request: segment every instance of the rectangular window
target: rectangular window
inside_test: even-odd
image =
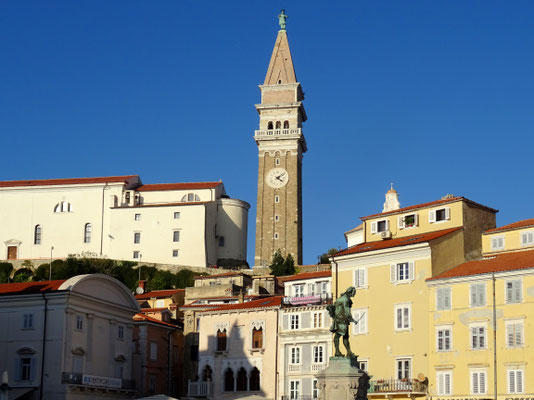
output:
[[[134,215],[134,220],[137,221],[141,220],[141,214],[137,213]]]
[[[388,220],[380,220],[382,221],[377,221],[377,232],[383,232],[388,230]]]
[[[479,369],[475,369],[470,371],[471,385],[471,394],[473,395],[482,394],[486,394],[487,391],[486,386],[486,371]]]
[[[28,313],[23,315],[23,329],[33,329],[33,315],[32,313]]]
[[[298,284],[300,285],[295,285],[293,286],[294,290],[294,296],[297,297],[303,297],[304,295],[304,285],[302,284]]]
[[[279,216],[277,213],[274,218],[277,223],[279,220]]]
[[[315,328],[319,328],[323,327],[323,312],[316,312],[314,313],[313,314],[313,327]]]
[[[319,398],[318,396],[319,392],[318,387],[318,383],[317,379],[314,379],[312,382],[312,399],[315,400]]]
[[[366,279],[366,269],[364,268],[359,268],[354,271],[354,284],[353,286],[357,288],[361,288],[366,287],[367,284]]]
[[[293,364],[300,364],[300,348],[298,347],[291,347],[290,350],[290,363]]]
[[[359,367],[362,371],[366,371],[367,373],[368,369],[368,361],[366,360],[361,360],[363,361],[359,361]]]
[[[403,216],[399,216],[398,219],[398,224],[400,229],[406,229],[418,226],[418,214],[413,213],[415,214],[410,214]]]
[[[279,203],[280,201],[279,196],[277,195],[275,195],[275,199],[274,197],[275,203]]]
[[[173,230],[173,242],[179,242],[180,240],[180,232],[179,230],[175,230],[174,232]]]
[[[470,307],[479,307],[486,306],[486,285],[487,284],[483,283],[470,284]]]
[[[396,362],[397,379],[410,379],[411,377],[411,359],[407,358],[405,359],[397,359]]]
[[[402,305],[400,306],[395,306],[394,311],[395,309],[395,328],[397,331],[402,330],[406,330],[411,329],[411,305]]]
[[[135,259],[139,259],[140,257],[140,252],[138,251],[133,251],[133,258]]]
[[[452,340],[452,332],[451,328],[438,328],[436,331],[436,343],[437,351],[450,351],[452,346],[451,344]]]
[[[156,301],[156,307],[158,308],[165,307],[165,300],[163,299],[159,299],[157,300]]]
[[[174,257],[178,257],[179,253],[179,250],[178,249],[174,249],[172,252],[172,256]]]
[[[437,389],[438,395],[451,395],[452,393],[452,372],[450,371],[440,371],[436,373]]]
[[[290,317],[290,328],[291,330],[295,330],[299,329],[299,314],[291,314]]]
[[[290,383],[290,400],[295,400],[299,399],[300,391],[300,381],[296,380],[292,380],[288,383]]]
[[[521,303],[522,299],[522,283],[520,279],[518,280],[514,280],[506,281],[506,303],[510,304],[511,303]]]
[[[451,288],[449,287],[442,287],[436,289],[436,297],[437,305],[436,309],[439,310],[450,310],[452,301],[451,300]]]
[[[448,220],[450,219],[450,208],[446,207],[438,209],[432,210],[429,211],[429,223],[433,223]]]
[[[314,346],[313,349],[313,362],[316,363],[323,363],[324,361],[324,350],[323,346],[319,345],[320,346]]]
[[[525,383],[524,374],[524,370],[520,369],[509,369],[507,372],[508,380],[507,378],[508,384],[508,394],[520,394],[524,393],[524,386],[525,388],[524,381]]]
[[[157,375],[151,374],[149,376],[149,390],[150,394],[154,394],[156,391],[157,379]]]
[[[124,338],[124,326],[120,325],[118,327],[118,338],[121,340],[125,339]]]
[[[485,349],[486,347],[486,327],[484,326],[477,326],[475,327],[471,327],[471,349]]]
[[[173,215],[174,219],[180,219],[180,212],[174,212],[174,213]]]
[[[352,310],[353,319],[358,322],[357,324],[353,323],[351,323],[351,327],[352,333],[353,335],[366,334],[367,332],[367,309],[355,309],[357,310]]]
[[[506,344],[508,348],[523,347],[524,343],[523,339],[524,331],[524,325],[522,321],[510,321],[506,323]]]
[[[534,232],[532,231],[528,231],[530,232],[523,232],[521,235],[521,245],[524,246],[528,246],[534,244]]]
[[[151,342],[150,345],[150,360],[157,360],[157,343],[153,342]]]
[[[134,232],[134,244],[139,244],[141,239],[141,233],[139,232]]]
[[[28,381],[32,380],[32,358],[30,357],[23,357],[19,359],[19,372],[18,370],[19,376],[21,381]]]
[[[504,236],[497,236],[499,237],[495,237],[491,238],[491,250],[500,250],[504,249]]]
[[[83,331],[83,317],[79,315],[77,315],[76,318],[76,329],[81,331],[82,329]]]
[[[390,269],[390,282],[395,283],[399,282],[404,283],[414,280],[415,276],[415,267],[414,262],[402,262],[404,263],[391,264]]]

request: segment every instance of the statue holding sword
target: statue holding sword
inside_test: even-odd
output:
[[[362,314],[357,322],[352,316],[351,309],[353,303],[350,297],[354,297],[356,293],[355,287],[351,286],[332,304],[326,307],[332,319],[332,323],[330,330],[334,335],[335,357],[343,357],[343,355],[340,351],[339,342],[340,337],[343,337],[343,343],[347,351],[346,358],[351,358],[355,356],[350,347],[349,338],[349,326],[351,322],[357,324],[365,314]]]

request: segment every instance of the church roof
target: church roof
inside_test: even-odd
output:
[[[135,190],[142,192],[145,191],[157,191],[180,190],[210,189],[215,188],[223,183],[219,181],[217,182],[198,182],[176,183],[147,184],[139,187]]]
[[[331,274],[331,270],[324,270],[326,271],[321,271],[305,272],[289,276],[287,276],[279,277],[279,280],[283,282],[295,281],[299,280],[312,279],[327,277],[331,277],[332,273]]]
[[[271,85],[293,83],[297,83],[297,81],[287,37],[287,32],[284,30],[280,30],[277,37],[269,65],[265,80],[264,85]]]
[[[125,176],[94,177],[86,178],[68,178],[54,179],[32,180],[4,181],[0,181],[0,187],[14,187],[37,186],[69,185],[74,184],[85,184],[108,183],[115,183],[126,182],[133,178],[139,179],[139,175],[129,175]]]
[[[272,297],[264,298],[256,300],[241,303],[233,304],[222,305],[219,307],[213,309],[202,311],[208,313],[208,312],[229,311],[241,310],[254,309],[260,309],[267,308],[280,307],[282,302],[282,296],[274,296]]]

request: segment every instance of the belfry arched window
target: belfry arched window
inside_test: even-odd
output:
[[[284,121],[284,123],[283,128],[285,129],[289,129],[289,121],[285,120],[287,121]]]
[[[200,199],[198,195],[194,193],[189,193],[185,195],[184,195],[181,200],[183,202],[187,202],[200,201]]]
[[[217,332],[217,351],[226,351],[227,343],[227,333],[226,329],[219,329]]]
[[[92,224],[90,223],[86,223],[84,227],[84,243],[89,243],[91,242],[92,228]]]
[[[273,122],[271,121],[269,121],[267,127],[268,130],[272,130],[273,128]]]
[[[276,129],[281,129],[281,121],[277,121],[276,124]]]
[[[252,333],[252,347],[260,349],[263,348],[263,331],[262,326],[258,328],[254,327]]]
[[[56,213],[72,212],[72,204],[66,201],[62,201],[55,206],[54,211]]]
[[[38,245],[41,244],[42,233],[42,229],[40,225],[36,225],[34,229],[34,244]]]

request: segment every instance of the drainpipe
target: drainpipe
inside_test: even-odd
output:
[[[275,386],[275,393],[274,400],[278,399],[279,373],[278,354],[278,350],[279,342],[278,344],[279,334],[279,319],[280,315],[279,310],[278,308],[276,311],[276,337],[275,358],[275,372],[276,370],[275,379],[276,377]]]
[[[333,264],[335,264],[335,275],[336,273],[335,285],[336,299],[338,296],[338,264],[335,260],[333,256],[331,258]]]
[[[492,281],[493,313],[493,342],[494,352],[493,356],[494,360],[493,359],[494,379],[494,399],[497,400],[497,334],[496,305],[495,298],[496,288],[496,284],[495,273],[492,273]]]
[[[101,231],[100,250],[100,256],[102,256],[103,252],[103,240],[104,220],[104,212],[105,194],[105,190],[108,186],[108,184],[106,181],[104,188],[103,186],[102,194],[102,198],[101,217]]]
[[[46,340],[47,318],[47,299],[45,293],[42,294],[42,295],[44,302],[44,320],[43,324],[42,347],[42,355],[41,366],[40,383],[39,400],[43,400],[43,380],[44,374],[45,356]]]

